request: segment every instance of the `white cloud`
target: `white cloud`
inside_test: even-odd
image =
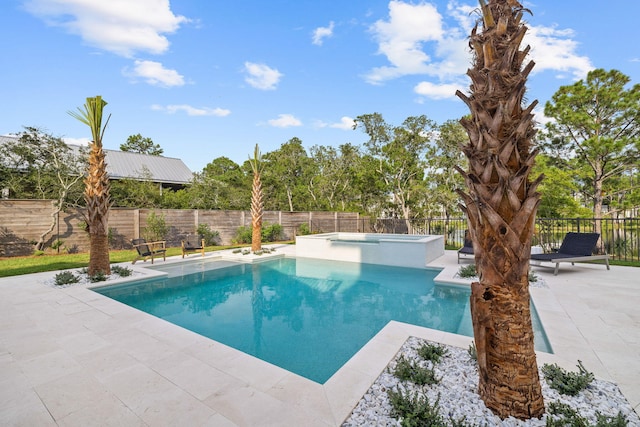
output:
[[[294,116],[290,114],[280,114],[277,119],[272,119],[268,121],[268,125],[275,127],[284,128],[302,126],[302,122]]]
[[[253,87],[262,90],[274,90],[283,76],[279,71],[264,64],[260,64],[248,62],[245,62],[244,67],[245,65],[244,71],[248,74],[245,78],[245,81]]]
[[[133,71],[125,70],[124,74],[133,77],[139,77],[143,79],[150,85],[167,87],[178,86],[182,86],[185,84],[184,77],[175,70],[164,68],[160,62],[137,60],[134,63],[134,67]]]
[[[353,130],[353,125],[354,127],[355,122],[353,118],[347,116],[343,116],[340,121],[341,122],[330,124],[329,127],[338,129],[347,130]]]
[[[432,58],[423,51],[423,42],[442,40],[443,34],[442,17],[434,5],[426,3],[415,5],[393,0],[389,4],[389,21],[379,20],[370,28],[379,44],[378,53],[385,55],[391,66],[378,67],[372,70],[365,78],[369,83],[378,84],[386,80],[409,74],[420,74],[429,72],[427,65]]]
[[[319,27],[314,30],[312,38],[312,43],[315,45],[321,46],[325,38],[331,37],[333,35],[334,23],[335,22],[331,21],[328,27]]]
[[[146,52],[154,54],[164,53],[169,48],[169,42],[164,35],[173,33],[188,19],[182,16],[176,16],[171,10],[169,0],[112,0],[106,1],[84,0],[27,0],[25,6],[29,12],[45,20],[48,24],[64,28],[71,33],[78,35],[89,45],[112,52],[120,56],[131,57],[137,52]]]
[[[464,74],[470,65],[471,57],[468,46],[468,37],[473,26],[478,18],[477,5],[472,6],[453,0],[447,4],[446,16],[441,15],[434,5],[424,2],[414,4],[406,3],[400,0],[390,0],[388,19],[377,21],[370,29],[378,43],[378,53],[385,56],[388,64],[373,69],[363,77],[369,84],[381,84],[388,80],[410,75],[420,75],[436,77],[439,81],[417,86],[414,90],[421,95],[432,97],[443,97],[450,86],[463,84],[467,80]],[[588,57],[577,54],[578,43],[572,38],[574,34],[572,30],[541,26],[528,25],[529,29],[522,46],[531,45],[530,57],[537,63],[534,72],[552,71],[561,74],[570,74],[576,79],[583,78],[593,67]]]
[[[588,57],[578,55],[576,51],[579,44],[571,38],[575,33],[569,29],[561,30],[554,27],[536,26],[532,26],[526,34],[524,40],[524,45],[529,44],[531,47],[530,57],[536,63],[533,72],[537,73],[549,70],[558,72],[571,73],[574,79],[578,80],[586,77],[587,73],[594,68]]]
[[[347,116],[343,116],[339,122],[333,123],[327,123],[321,120],[317,120],[313,122],[313,127],[317,129],[327,128],[331,128],[345,130],[353,130],[353,125],[354,127],[355,122],[353,118]]]
[[[480,16],[479,8],[476,1],[474,5],[460,4],[454,0],[447,4],[447,13],[456,20],[462,31],[465,35],[469,35],[477,20]]]
[[[163,111],[169,114],[174,114],[180,111],[186,112],[185,113],[190,116],[213,116],[224,117],[230,114],[232,112],[227,109],[203,107],[199,108],[184,104],[163,106],[155,104],[151,106],[151,110]]]
[[[414,92],[419,95],[433,99],[451,99],[455,98],[456,90],[460,90],[464,92],[464,88],[460,85],[454,84],[435,84],[427,81],[423,81],[414,87]]]

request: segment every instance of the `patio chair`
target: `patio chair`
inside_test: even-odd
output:
[[[464,244],[462,248],[458,250],[458,265],[460,262],[461,256],[462,254],[465,258],[467,255],[474,255],[473,243],[471,239],[469,230],[465,230],[464,240]]]
[[[204,258],[205,253],[205,239],[204,239],[197,235],[188,235],[185,239],[181,241],[182,249],[182,259],[189,253],[194,252],[200,252]]]
[[[154,258],[159,258],[161,254],[163,261],[166,260],[166,241],[147,242],[143,237],[138,239],[133,239],[132,244],[137,251],[138,255],[132,262],[133,264],[140,259],[142,259],[146,262],[150,257],[152,265],[154,262]]]
[[[607,270],[610,270],[609,261],[609,255],[605,254],[593,254],[597,243],[600,237],[599,233],[582,233],[570,232],[565,235],[560,248],[556,252],[539,254],[532,254],[530,260],[545,261],[555,263],[554,275],[557,275],[560,262],[571,262],[573,266],[575,262],[580,262],[596,260],[604,260]]]

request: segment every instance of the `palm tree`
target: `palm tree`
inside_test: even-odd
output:
[[[264,207],[261,180],[261,176],[264,166],[258,145],[256,144],[253,158],[249,158],[249,162],[253,172],[252,194],[251,201],[252,233],[252,250],[253,252],[261,250],[261,235],[263,212]]]
[[[110,184],[106,169],[105,156],[102,144],[102,140],[110,115],[103,128],[102,123],[103,108],[108,103],[99,96],[87,98],[84,109],[78,108],[77,112],[70,111],[69,114],[90,127],[92,135],[92,140],[90,147],[88,172],[85,181],[84,197],[87,205],[87,224],[90,237],[90,256],[88,270],[89,276],[99,273],[110,274],[109,246],[108,237],[108,218],[110,206]]]
[[[532,182],[528,178],[537,152],[531,148],[535,132],[532,111],[538,101],[523,109],[526,79],[535,64],[531,61],[523,68],[523,62],[530,48],[519,49],[527,28],[522,22],[524,7],[516,0],[480,0],[482,31],[478,31],[478,24],[471,32],[470,43],[474,56],[473,66],[467,73],[471,81],[469,98],[458,90],[457,94],[470,109],[471,116],[461,120],[470,140],[462,149],[469,161],[468,171],[458,168],[466,181],[467,192],[460,191],[474,247],[475,260],[480,280],[472,284],[471,307],[475,341],[478,353],[479,393],[486,405],[502,418],[512,416],[523,419],[541,416],[545,412],[534,348],[528,285],[529,258],[535,217],[541,194],[535,191],[543,176]]]

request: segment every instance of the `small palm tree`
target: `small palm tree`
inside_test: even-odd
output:
[[[261,176],[264,166],[258,145],[256,144],[253,158],[249,158],[249,162],[253,172],[252,194],[251,201],[252,233],[252,251],[256,251],[261,250],[261,235],[263,212],[264,207],[263,200],[263,196],[261,180]]]
[[[77,112],[69,111],[70,115],[88,126],[92,134],[92,140],[90,144],[89,163],[87,175],[85,179],[85,187],[84,196],[87,207],[87,223],[90,240],[90,255],[88,273],[92,275],[99,273],[110,274],[109,246],[108,237],[108,218],[110,206],[110,183],[106,169],[105,156],[102,144],[102,139],[110,117],[102,127],[103,108],[108,103],[99,96],[87,98],[84,109],[78,108]]]
[[[519,49],[527,28],[522,22],[524,7],[516,0],[480,0],[482,16],[482,31],[478,33],[476,24],[469,41],[474,53],[474,65],[467,73],[471,79],[471,96],[456,93],[469,107],[472,116],[461,121],[470,139],[462,149],[469,161],[468,171],[459,170],[465,179],[468,193],[461,192],[472,238],[479,281],[472,284],[471,309],[479,372],[479,393],[486,405],[502,418],[513,416],[521,419],[538,418],[545,412],[535,355],[528,283],[529,260],[534,223],[540,195],[536,190],[542,176],[532,182],[528,179],[537,153],[531,148],[535,132],[532,112],[536,102],[523,109],[526,79],[535,63],[522,64],[530,48]]]

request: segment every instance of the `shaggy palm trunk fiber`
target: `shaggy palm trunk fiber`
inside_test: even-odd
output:
[[[89,158],[89,169],[88,174],[85,180],[85,199],[87,206],[87,224],[89,229],[90,239],[90,255],[88,271],[89,275],[94,275],[100,272],[107,275],[110,274],[109,246],[108,237],[108,218],[110,206],[110,197],[109,193],[110,185],[106,169],[105,154],[101,146],[94,143],[91,146],[91,150]]]
[[[252,191],[251,207],[252,225],[252,251],[256,251],[261,250],[261,241],[262,237],[261,233],[263,212],[263,200],[260,173],[254,172]]]
[[[471,117],[461,121],[469,136],[468,144],[462,148],[469,161],[469,171],[459,170],[464,177],[468,192],[461,192],[473,244],[479,281],[472,284],[471,309],[479,372],[479,393],[488,408],[502,418],[512,416],[522,419],[539,417],[545,412],[535,353],[528,283],[529,259],[535,217],[540,198],[536,188],[542,177],[531,183],[529,177],[536,153],[530,149],[534,133],[532,110],[536,102],[522,109],[526,79],[534,64],[530,62],[523,69],[522,64],[530,48],[520,49],[520,44],[527,28],[522,23],[523,8],[517,0],[480,0],[482,16],[482,32],[475,26],[469,39],[474,55],[474,65],[467,73],[471,80],[470,97],[457,93],[470,109]]]

